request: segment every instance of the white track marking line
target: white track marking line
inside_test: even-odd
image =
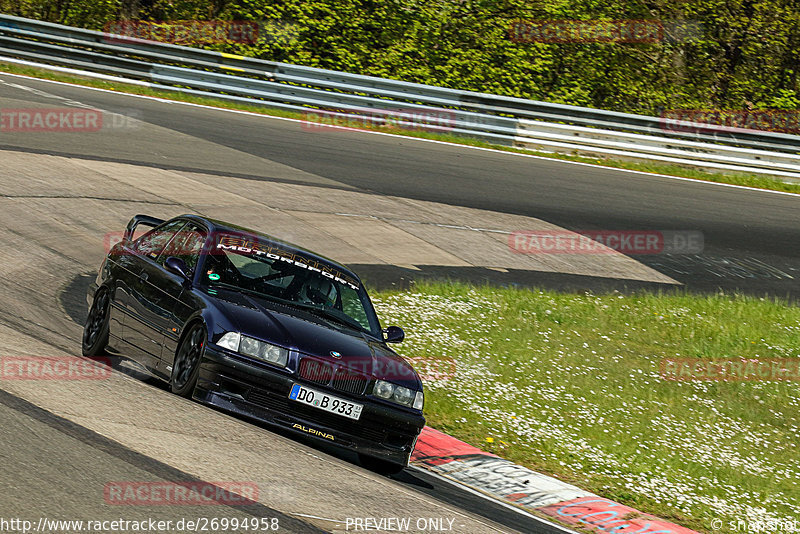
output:
[[[499,154],[547,161],[554,163],[583,166],[611,171],[630,173],[648,177],[662,178],[706,185],[732,188],[757,192],[768,193],[797,197],[796,193],[763,189],[747,186],[707,181],[702,180],[627,169],[620,169],[612,167],[589,163],[564,160],[531,154],[525,154],[482,147],[478,147],[443,141],[420,138],[382,132],[355,129],[355,131],[364,133],[408,140],[438,144]],[[104,89],[10,73],[0,72],[0,76],[10,76],[43,82],[79,88],[118,95],[157,101],[170,104],[176,104],[212,110],[228,112],[298,123],[305,123],[306,121],[284,117],[278,117],[252,112],[223,108],[144,95],[140,95]],[[334,126],[328,126],[335,129],[354,130],[353,128]],[[131,83],[125,79],[119,78],[119,83]],[[209,94],[209,98],[213,98],[214,94]],[[150,83],[145,85],[150,88]],[[267,102],[264,107],[269,107]]]
[[[84,109],[97,109],[87,104],[50,93],[34,88],[0,80],[0,84],[35,94],[42,97],[61,101],[63,104]],[[99,111],[105,111],[104,109]]]
[[[119,113],[108,111],[108,110],[96,107],[74,100],[34,88],[4,81],[0,78],[0,85],[8,86],[17,89],[32,93],[45,98],[57,100],[67,106],[75,107],[81,109],[85,109],[102,112],[103,114],[116,117],[124,117],[127,122],[131,125],[135,124],[136,119],[130,116],[126,116]]]
[[[344,521],[336,519],[325,518],[308,514],[296,513],[290,513],[290,515],[307,518],[325,521],[335,523],[344,523]]]

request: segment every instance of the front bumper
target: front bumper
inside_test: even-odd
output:
[[[200,368],[197,386],[193,395],[195,399],[222,409],[279,426],[293,432],[400,465],[407,465],[417,438],[425,423],[423,416],[375,402],[367,397],[349,395],[299,378],[288,372],[258,365],[218,349],[208,343]],[[303,384],[364,405],[360,419],[356,421],[307,406],[289,399],[289,393],[294,383]]]

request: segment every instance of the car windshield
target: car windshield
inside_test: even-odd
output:
[[[335,266],[287,249],[278,244],[267,241],[251,235],[219,234],[215,238],[204,262],[202,279],[208,286],[242,291],[303,309],[318,316],[377,336],[380,332],[380,325],[364,288],[359,279]]]

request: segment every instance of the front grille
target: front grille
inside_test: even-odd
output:
[[[356,395],[360,395],[363,394],[367,384],[367,380],[366,376],[353,372],[341,366],[336,372],[332,384],[335,389]]]
[[[255,404],[278,411],[286,411],[288,404],[288,400],[282,396],[256,389],[251,389],[246,396],[247,400]]]
[[[354,395],[363,395],[369,380],[365,375],[353,371],[341,364],[337,369],[329,363],[314,359],[314,358],[305,357],[300,360],[298,368],[298,376],[304,379],[317,384],[329,386],[336,390]]]
[[[326,385],[328,384],[333,376],[333,367],[329,364],[308,358],[302,358],[300,362],[298,373],[300,377],[315,383]]]

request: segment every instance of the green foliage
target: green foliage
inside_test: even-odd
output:
[[[796,75],[800,45],[800,7],[792,0],[622,0],[614,3],[596,0],[547,0],[539,3],[526,0],[33,0],[0,0],[0,11],[91,28],[100,28],[108,21],[124,18],[151,20],[221,19],[258,21],[261,29],[258,42],[246,44],[212,44],[211,48],[273,60],[457,88],[621,111],[658,114],[665,109],[799,109],[800,89]],[[511,24],[517,20],[638,20],[661,21],[665,38],[653,43],[566,43],[514,42],[510,37]]]
[[[400,325],[408,334],[399,351],[413,362],[425,385],[425,414],[429,424],[462,440],[525,466],[556,475],[589,491],[702,532],[735,533],[737,519],[793,521],[800,502],[797,440],[800,436],[800,385],[794,379],[800,358],[796,341],[800,326],[800,308],[784,301],[733,295],[696,295],[681,291],[658,294],[574,293],[422,281],[406,292],[392,290],[371,292],[382,323]],[[666,363],[700,360],[708,370],[708,362],[751,362],[750,372],[743,366],[723,376],[675,373]],[[787,362],[780,368],[792,369],[792,378],[754,374],[755,364],[770,365],[774,361]]]

